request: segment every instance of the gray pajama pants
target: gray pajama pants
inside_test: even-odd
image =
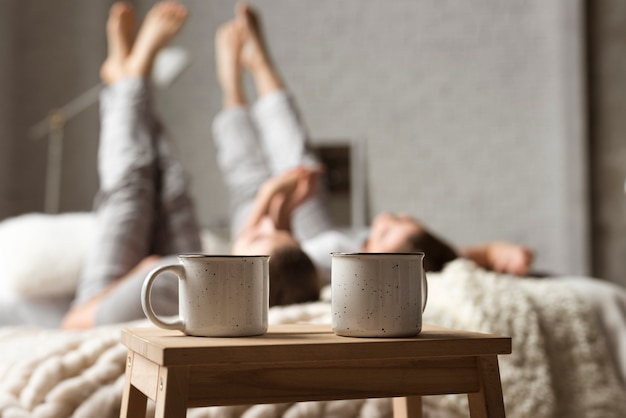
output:
[[[96,225],[92,249],[84,265],[74,304],[83,303],[103,291],[118,279],[128,274],[141,260],[150,255],[166,255],[201,251],[200,230],[187,189],[188,181],[185,171],[174,155],[172,145],[154,111],[149,83],[142,79],[127,79],[105,89],[101,97],[101,129],[98,159],[100,186],[95,205]],[[115,287],[102,302],[96,315],[96,324],[120,322],[144,317],[140,302],[140,290],[146,272],[142,272]],[[177,313],[177,281],[164,279],[156,282],[153,294],[155,309],[164,315]],[[162,263],[172,263],[172,257],[165,257]]]
[[[164,255],[159,264],[169,264],[177,262],[173,254],[201,251],[200,231],[187,190],[188,182],[185,171],[173,155],[172,146],[154,112],[150,89],[145,80],[129,79],[107,88],[101,96],[101,133],[98,165],[101,188],[96,199],[96,231],[91,253],[84,265],[75,303],[82,303],[97,295],[121,277],[125,276],[147,255]],[[248,216],[260,185],[270,177],[302,164],[313,164],[318,162],[308,148],[306,132],[298,116],[294,105],[286,93],[280,92],[259,100],[251,110],[240,108],[225,110],[218,115],[214,123],[214,136],[218,151],[218,162],[231,197],[232,221],[232,234],[236,235]],[[144,318],[140,300],[141,288],[148,270],[129,277],[107,294],[96,312],[96,325]],[[333,226],[326,212],[321,196],[317,196],[295,212],[293,221],[294,233],[298,239],[305,240]],[[178,284],[174,277],[162,277],[153,288],[152,299],[156,312],[163,315],[175,315],[178,311]]]
[[[163,127],[154,112],[150,87],[144,79],[128,79],[107,88],[101,95],[101,133],[98,160],[100,187],[95,206],[96,228],[92,250],[85,263],[74,304],[82,303],[97,295],[121,277],[125,276],[147,255],[163,255],[160,264],[175,263],[174,254],[201,251],[200,230],[188,192],[188,180],[184,169],[176,159]],[[250,111],[243,108],[224,110],[214,121],[214,136],[218,149],[218,161],[231,197],[233,236],[237,233],[248,215],[259,187],[268,178],[298,165],[316,163],[316,159],[308,149],[306,133],[293,103],[285,92],[280,92],[260,99]],[[140,300],[141,289],[147,270],[126,279],[107,294],[96,312],[96,325],[144,318]],[[304,240],[332,227],[320,195],[301,207],[294,216],[294,232],[298,238]],[[172,277],[163,277],[153,286],[152,300],[156,311],[163,315],[175,315],[178,310],[178,282]]]
[[[217,150],[218,164],[220,168],[231,199],[231,236],[236,237],[250,213],[256,193],[264,181],[289,169],[302,165],[311,165],[319,163],[309,147],[306,131],[291,97],[285,92],[280,91],[259,99],[252,108],[240,107],[223,110],[215,119],[213,125],[213,136]],[[302,242],[335,227],[325,207],[323,190],[295,211],[292,226],[295,237]]]

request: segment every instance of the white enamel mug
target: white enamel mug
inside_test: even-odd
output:
[[[411,337],[420,334],[422,326],[422,314],[425,309],[428,291],[426,278],[423,266],[424,253],[332,253],[331,276],[331,303],[333,331],[338,335],[352,337]]]
[[[162,266],[150,271],[143,284],[141,300],[144,313],[151,322],[160,328],[183,331],[186,335],[212,337],[236,337],[260,335],[267,331],[269,303],[269,256],[260,256],[202,255],[190,254],[178,256],[179,264]],[[170,272],[177,276],[179,281],[179,317],[173,320],[162,320],[154,311],[151,305],[151,289],[154,282],[164,272]]]

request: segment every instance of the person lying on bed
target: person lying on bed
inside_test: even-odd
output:
[[[309,183],[316,182],[320,164],[307,146],[307,134],[294,103],[272,63],[262,36],[258,15],[247,5],[237,5],[234,20],[224,25],[218,32],[216,40],[216,58],[218,78],[223,92],[223,109],[214,119],[213,136],[218,152],[218,163],[231,196],[232,214],[233,253],[245,254],[250,250],[264,252],[277,234],[287,236],[293,246],[297,241],[315,265],[323,283],[329,281],[331,252],[390,252],[425,251],[424,267],[428,270],[441,270],[446,263],[460,256],[468,258],[487,270],[527,277],[532,269],[533,253],[526,247],[504,242],[497,242],[456,250],[411,216],[383,213],[374,218],[370,229],[341,229],[334,226],[325,208],[322,191]],[[606,335],[613,359],[626,385],[626,290],[612,283],[586,278],[553,278],[577,293],[591,308],[597,317],[600,330]],[[254,222],[247,222],[255,197],[263,192],[267,182],[280,181],[281,176],[303,176],[309,198],[289,207],[290,220],[286,222]],[[252,106],[248,106],[241,80],[243,70],[250,72],[256,86],[257,100]],[[298,284],[291,281],[283,289],[291,289]],[[304,284],[306,275],[294,274]],[[296,190],[299,183],[291,183]]]
[[[241,3],[235,9],[235,19],[221,27],[216,38],[216,59],[218,79],[223,93],[223,109],[214,120],[213,135],[218,153],[218,162],[231,197],[232,210],[231,231],[234,242],[233,252],[244,253],[250,248],[241,249],[242,239],[255,224],[246,221],[258,189],[262,190],[264,182],[290,173],[294,170],[319,172],[319,162],[310,150],[307,134],[293,99],[288,93],[272,61],[262,34],[258,15],[251,7]],[[532,266],[533,254],[528,248],[504,242],[496,242],[474,247],[456,250],[435,235],[416,219],[407,215],[381,214],[374,219],[370,228],[356,229],[342,229],[335,227],[324,205],[323,195],[313,188],[312,197],[290,212],[292,219],[282,225],[299,243],[328,282],[330,263],[330,252],[381,252],[426,251],[425,266],[426,270],[440,270],[445,263],[459,256],[464,256],[491,270],[520,275],[528,274]],[[243,71],[248,71],[255,83],[257,101],[250,107],[241,81]],[[275,232],[267,229],[253,236],[257,239],[270,236]]]
[[[426,267],[436,269],[458,254],[425,230],[415,219],[384,214],[375,219],[368,240],[360,241],[364,231],[343,231],[333,228],[317,190],[318,164],[306,147],[306,136],[293,107],[264,49],[256,16],[249,7],[242,5],[237,8],[236,18],[219,29],[215,40],[219,80],[224,90],[224,111],[217,116],[214,126],[215,140],[219,147],[218,159],[231,195],[233,210],[233,254],[270,254],[271,305],[317,300],[319,293],[318,268],[310,261],[317,261],[320,269],[330,260],[329,249],[350,250],[347,241],[361,251],[408,251],[428,248],[430,261],[439,251],[441,260]],[[100,190],[96,198],[96,231],[91,253],[85,261],[73,306],[63,320],[63,328],[82,328],[143,318],[139,295],[146,272],[160,264],[169,264],[176,261],[171,254],[201,252],[199,227],[187,188],[187,177],[154,110],[148,77],[157,52],[178,33],[186,19],[187,11],[180,3],[164,2],[152,7],[133,43],[135,14],[127,3],[114,3],[107,24],[109,54],[102,67],[101,77],[106,86],[101,98],[101,134],[98,159]],[[526,249],[504,243],[495,243],[461,252],[485,266],[523,274],[533,257]],[[177,280],[158,281],[152,292],[153,305],[161,315],[177,314]],[[242,68],[248,69],[254,77],[260,98],[254,109],[257,126],[252,125],[240,82]],[[495,263],[499,259],[514,259],[513,263]],[[256,129],[263,134],[257,139]]]
[[[201,252],[200,229],[188,191],[188,180],[184,169],[176,158],[164,128],[154,112],[152,93],[147,77],[151,72],[155,56],[181,29],[187,17],[186,7],[176,2],[162,2],[151,8],[134,42],[135,13],[129,4],[121,2],[112,6],[107,24],[108,56],[101,69],[101,77],[106,87],[101,96],[101,130],[98,154],[98,170],[100,185],[95,204],[95,233],[92,249],[84,263],[73,306],[62,321],[63,328],[86,328],[99,324],[123,322],[144,317],[139,301],[141,285],[148,270],[159,265],[175,262],[173,254]],[[287,207],[293,208],[310,195],[309,187],[316,184],[309,179],[316,174],[305,170],[297,170],[267,182],[250,207],[247,223],[251,234],[274,222],[269,213],[276,213],[276,202],[281,201],[280,223],[289,218]],[[316,271],[310,261],[289,234],[276,234],[275,241],[267,252],[272,255],[271,272],[273,282],[285,268],[290,276],[293,269]],[[157,311],[165,316],[177,313],[177,280],[162,280],[153,288],[152,299]],[[285,304],[318,299],[319,290],[315,279],[308,288],[300,282],[287,294],[271,294],[271,304]],[[243,233],[238,246],[248,252],[262,249],[247,247],[253,240]],[[271,251],[273,245],[280,246],[280,252]]]
[[[96,231],[92,253],[86,261],[74,304],[61,325],[66,328],[83,328],[144,318],[139,297],[145,274],[158,263],[170,263],[176,260],[162,255],[201,251],[199,228],[187,190],[187,178],[153,110],[150,87],[146,79],[157,51],[179,31],[187,17],[185,7],[173,1],[154,5],[133,43],[134,14],[130,6],[120,2],[113,5],[107,27],[109,55],[102,68],[102,79],[108,86],[102,94],[101,135],[98,162],[101,189],[96,200]],[[527,249],[503,243],[458,252],[429,232],[412,217],[384,214],[375,218],[370,232],[335,230],[325,216],[323,203],[315,188],[319,168],[306,147],[306,136],[289,96],[285,92],[264,50],[255,14],[247,6],[237,8],[237,18],[220,29],[217,38],[218,72],[225,91],[225,110],[214,120],[215,139],[219,146],[219,162],[233,196],[234,226],[239,216],[240,231],[235,231],[233,253],[264,252],[260,245],[269,242],[274,254],[287,244],[307,251],[314,261],[330,262],[329,252],[335,250],[390,251],[425,250],[429,259],[436,259],[435,244],[442,256],[431,268],[439,268],[444,261],[462,254],[489,268],[511,269],[514,264],[530,267],[532,255]],[[563,280],[590,303],[626,382],[626,292],[622,288],[600,280]],[[228,106],[232,85],[223,82],[230,73],[237,82],[242,66],[252,73],[261,94],[251,113],[240,100],[233,106]],[[283,174],[271,175],[258,184],[259,190],[244,190],[249,181],[228,164],[249,153],[257,154],[256,163]],[[165,315],[177,313],[177,280],[158,280],[152,292],[157,311]],[[248,149],[234,142],[231,151],[224,147],[228,126],[248,134],[247,141],[258,141],[262,145]],[[312,248],[317,240],[319,248],[332,247],[317,259]],[[495,259],[511,257],[518,262],[499,267]],[[290,289],[305,287],[301,276],[294,274],[298,281],[288,283]],[[267,125],[251,125],[260,116],[269,117]],[[226,59],[231,59],[235,72],[229,73]],[[231,119],[248,121],[240,126],[231,123]],[[290,132],[296,135],[284,136],[280,132]],[[248,175],[258,181],[254,171]],[[275,151],[281,158],[271,158]],[[425,241],[415,241],[421,235]],[[233,141],[243,140],[235,135]]]

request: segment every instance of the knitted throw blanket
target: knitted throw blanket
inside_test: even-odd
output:
[[[462,259],[449,264],[443,272],[429,275],[429,299],[425,314],[425,322],[453,328],[510,335],[513,339],[513,355],[499,357],[506,411],[508,417],[603,417],[626,417],[626,397],[611,364],[604,339],[598,332],[588,307],[557,280],[519,279],[487,272]],[[123,387],[126,350],[118,341],[120,329],[124,327],[149,326],[145,320],[121,325],[80,332],[19,328],[0,329],[0,418],[48,417],[118,417]],[[390,399],[369,399],[231,407],[190,408],[188,418],[244,418],[391,417]],[[327,301],[307,304],[271,308],[270,319],[271,324],[302,322],[330,323],[330,306]],[[431,418],[467,416],[467,401],[464,395],[424,397],[424,415]]]
[[[425,314],[425,321],[448,327],[512,336],[512,355],[499,357],[500,369],[507,417],[582,417],[626,417],[626,391],[619,381],[609,355],[605,339],[599,332],[590,307],[558,279],[524,279],[488,272],[465,260],[456,260],[448,265],[441,275],[429,275],[430,297]],[[440,409],[462,412],[467,411],[467,398],[448,398],[441,400]]]

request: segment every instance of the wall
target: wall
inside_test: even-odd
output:
[[[553,272],[586,272],[588,267],[587,228],[582,77],[581,12],[578,2],[444,2],[432,0],[383,2],[379,1],[318,1],[308,9],[303,2],[277,2],[268,0],[252,2],[262,10],[267,34],[276,61],[300,105],[314,141],[350,138],[364,141],[367,152],[368,207],[370,216],[384,210],[411,212],[460,245],[500,238],[525,243],[537,250],[539,267]],[[196,196],[211,196],[198,201],[205,224],[227,218],[218,170],[204,167],[213,160],[209,118],[219,110],[221,96],[214,80],[212,35],[217,25],[232,14],[233,2],[212,3],[188,1],[193,17],[178,42],[193,49],[194,64],[162,103],[165,113],[184,148],[183,155],[192,171],[204,173],[196,178]]]
[[[626,198],[625,194],[626,166],[626,120],[624,116],[626,112],[626,3],[618,0],[603,0],[590,2],[588,7],[590,26],[589,38],[590,90],[590,124],[591,176],[592,192],[591,196],[592,210],[594,275],[606,278],[626,284]]]
[[[251,2],[262,9],[268,40],[281,71],[298,101],[314,141],[357,140],[365,144],[369,198],[364,204],[371,215],[386,209],[414,214],[460,245],[499,238],[517,241],[537,249],[539,268],[561,273],[585,273],[588,269],[588,215],[584,131],[583,50],[580,35],[584,32],[580,0],[505,2],[490,0],[467,2],[397,0],[393,2],[352,0],[286,1],[262,0]],[[13,213],[42,210],[45,149],[43,142],[26,142],[22,133],[51,109],[74,98],[97,82],[98,68],[105,55],[103,29],[109,2],[60,0],[53,5],[45,2],[20,2],[18,27],[38,29],[19,31],[18,84],[25,87],[18,107],[16,153],[21,159],[14,176],[20,179],[20,194],[10,199]],[[172,88],[159,93],[159,108],[194,179],[193,188],[203,224],[214,227],[222,226],[229,214],[210,136],[210,120],[219,110],[221,100],[213,66],[213,35],[218,25],[232,15],[233,1],[187,0],[192,19],[176,42],[190,49],[194,62]],[[94,107],[67,124],[62,210],[88,210],[96,187],[95,164],[97,113]],[[137,1],[141,15],[153,2]]]
[[[13,92],[13,67],[9,65],[0,65],[0,72],[0,116],[0,220],[10,215],[10,208],[5,202],[11,199],[12,190],[11,183],[11,173],[13,138],[12,122],[14,97]],[[15,13],[15,1],[5,1],[0,6],[0,62],[5,63],[13,62],[14,53],[13,48],[14,44],[13,37],[14,30],[12,17]]]
[[[16,90],[12,121],[14,164],[11,175],[14,191],[8,203],[11,214],[43,210],[47,159],[47,137],[33,138],[29,136],[30,128],[43,119],[54,109],[66,104],[99,81],[98,70],[107,48],[103,29],[110,3],[104,2],[73,0],[64,0],[52,2],[16,2],[13,15],[9,15],[15,28],[14,36],[13,85]],[[64,130],[64,152],[60,211],[85,210],[90,209],[97,183],[95,175],[95,156],[97,147],[98,121],[97,106],[91,106],[87,111],[68,121]]]

